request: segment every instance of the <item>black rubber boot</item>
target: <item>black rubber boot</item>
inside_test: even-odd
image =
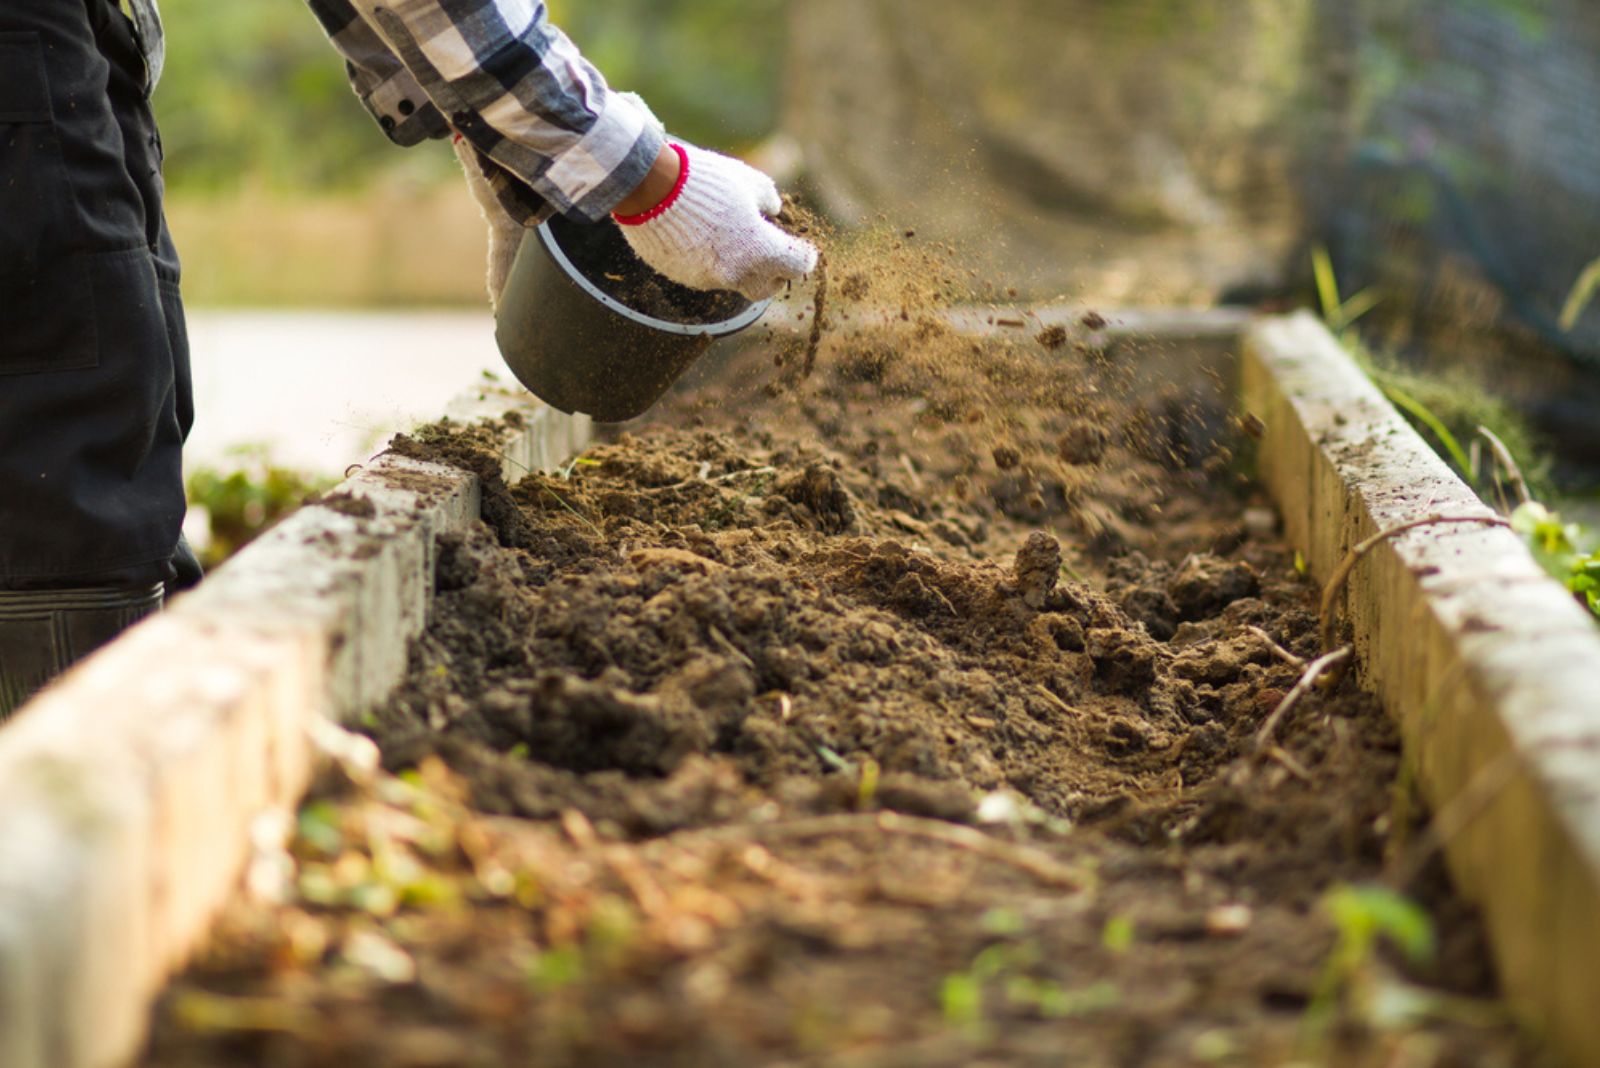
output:
[[[56,676],[140,620],[161,610],[164,597],[162,584],[140,589],[76,589],[27,592],[0,591],[0,722]]]

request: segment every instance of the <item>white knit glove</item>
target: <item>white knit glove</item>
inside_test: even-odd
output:
[[[642,216],[617,220],[632,249],[643,261],[668,278],[696,290],[735,290],[753,302],[773,297],[786,282],[801,280],[815,268],[819,254],[812,244],[790,235],[768,220],[782,211],[782,201],[774,182],[763,173],[735,159],[694,147],[674,144],[685,169],[677,190],[661,205]]]
[[[487,287],[492,309],[496,310],[526,230],[521,223],[507,212],[484,174],[475,149],[465,138],[458,136],[454,139],[454,150],[464,170],[469,188],[489,228]]]

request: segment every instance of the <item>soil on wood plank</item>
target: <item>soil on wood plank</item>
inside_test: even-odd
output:
[[[148,1062],[158,1066],[905,1065],[1456,1064],[1536,1064],[1500,1012],[1477,921],[1433,865],[1407,890],[1433,912],[1440,944],[1429,962],[1378,951],[1330,983],[1329,890],[1378,881],[1416,838],[1421,807],[1397,784],[1398,738],[1381,710],[1350,682],[1301,702],[1263,758],[1255,734],[1316,651],[1315,600],[1219,445],[1197,445],[1186,420],[1117,403],[1093,353],[1042,361],[1030,342],[975,345],[929,326],[829,338],[817,376],[800,391],[763,389],[756,359],[662,411],[657,424],[590,450],[564,473],[503,485],[489,433],[440,427],[399,445],[404,452],[468,466],[486,478],[486,523],[438,544],[436,618],[414,649],[408,682],[367,726],[397,780],[325,790],[302,816],[286,902],[236,906],[212,948],[164,997]],[[1411,1011],[1380,1027],[1382,1005]]]

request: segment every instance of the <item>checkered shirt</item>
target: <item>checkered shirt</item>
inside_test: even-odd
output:
[[[545,3],[530,0],[306,0],[342,56],[357,94],[391,140],[405,147],[458,132],[472,144],[486,176],[509,213],[530,226],[556,213],[599,221],[643,181],[665,142],[641,108],[614,92],[562,32],[548,23]]]

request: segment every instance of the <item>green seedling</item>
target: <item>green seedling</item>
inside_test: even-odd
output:
[[[970,1033],[982,1030],[984,1026],[983,983],[969,972],[946,976],[940,987],[940,1004],[945,1021],[950,1027]]]
[[[1534,455],[1529,429],[1498,397],[1460,373],[1441,378],[1412,373],[1398,368],[1395,358],[1377,355],[1367,346],[1353,325],[1377,306],[1380,300],[1368,289],[1344,301],[1327,249],[1319,247],[1312,252],[1313,265],[1322,317],[1341,344],[1384,395],[1422,431],[1437,442],[1436,448],[1473,484],[1479,481],[1476,466],[1461,441],[1485,427],[1494,441],[1526,455]],[[1548,465],[1540,461],[1529,472],[1536,477]]]
[[[587,971],[584,955],[581,947],[569,945],[550,949],[538,954],[528,969],[528,981],[535,990],[542,994],[552,994],[576,985],[584,979]]]
[[[1436,948],[1436,934],[1431,918],[1419,905],[1397,892],[1381,886],[1338,885],[1326,894],[1321,905],[1336,928],[1336,938],[1302,1022],[1302,1044],[1309,1053],[1321,1048],[1330,1027],[1342,1008],[1361,1002],[1373,1005],[1382,985],[1375,973],[1379,947],[1386,942],[1393,946],[1409,961],[1419,965],[1432,959]]]
[[[1136,927],[1131,918],[1124,915],[1117,915],[1108,919],[1102,932],[1102,944],[1107,951],[1115,955],[1123,955],[1131,949],[1136,940]]]
[[[1025,932],[1026,926],[1024,919],[1016,910],[1003,907],[989,909],[980,919],[980,927],[984,933],[997,938],[1017,938]]]
[[[881,776],[881,767],[876,761],[869,758],[862,765],[858,787],[857,807],[861,810],[865,810],[871,807],[875,799]]]
[[[344,839],[338,807],[327,801],[317,801],[306,806],[299,812],[297,829],[300,842],[322,857],[335,857],[343,850]]]
[[[216,567],[302,504],[333,486],[332,480],[274,464],[267,446],[255,445],[230,449],[230,469],[202,467],[193,471],[185,481],[189,504],[205,510],[210,522],[210,543],[201,554],[201,563],[208,568]]]
[[[1592,614],[1600,619],[1600,547],[1593,543],[1597,540],[1577,524],[1563,522],[1560,516],[1536,501],[1520,506],[1511,516],[1512,529],[1522,536],[1538,563],[1586,605]]]
[[[817,745],[817,753],[829,770],[847,774],[853,773],[854,769],[853,765],[833,749],[825,745]]]
[[[1121,992],[1110,982],[1100,981],[1072,990],[1056,982],[1033,975],[1042,960],[1042,951],[1034,940],[1015,941],[1025,927],[1020,916],[1010,909],[992,909],[980,921],[986,931],[1007,939],[982,949],[966,971],[946,976],[940,986],[940,1003],[946,1023],[976,1041],[983,1041],[992,1031],[985,1009],[997,993],[1003,1005],[1011,1011],[1030,1013],[1055,1020],[1110,1009],[1121,1003]]]
[[[563,481],[570,481],[577,468],[600,467],[604,465],[601,461],[581,456],[575,457],[559,469],[557,473],[559,478]]]
[[[1312,252],[1313,266],[1319,300],[1324,321],[1335,334],[1342,336],[1359,320],[1376,308],[1383,298],[1373,289],[1363,290],[1346,300],[1342,298],[1330,255],[1326,247],[1318,245]]]

